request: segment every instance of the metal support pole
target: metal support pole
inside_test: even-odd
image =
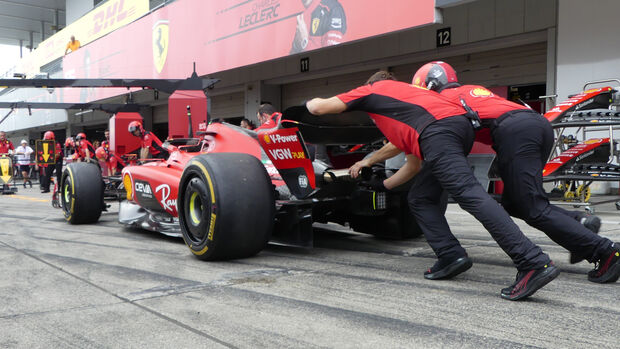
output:
[[[31,52],[34,49],[33,44],[34,46],[33,39],[33,33],[31,30],[29,33],[30,44],[29,48]]]
[[[19,42],[20,54],[20,58],[23,58],[23,40],[20,39]]]
[[[57,33],[60,29],[59,28],[59,12],[57,8],[54,12],[54,23],[55,31],[53,32]]]
[[[42,43],[45,39],[45,25],[44,21],[41,21],[41,41]]]

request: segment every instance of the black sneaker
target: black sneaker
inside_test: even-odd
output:
[[[598,235],[601,225],[601,221],[599,217],[593,215],[583,214],[579,220],[579,222],[592,232]],[[571,252],[569,260],[571,264],[575,264],[580,262],[584,260],[586,256],[586,254],[582,252]]]
[[[620,276],[620,249],[615,242],[611,246],[607,253],[595,263],[595,268],[588,273],[588,280],[592,282],[601,283],[612,283],[618,280]]]
[[[466,256],[455,259],[440,258],[431,268],[424,272],[424,278],[432,280],[445,279],[449,279],[457,275],[466,271],[473,266],[472,259]]]
[[[501,297],[505,299],[516,301],[517,300],[523,299],[532,295],[538,290],[557,277],[560,273],[559,269],[551,261],[543,267],[539,269],[534,269],[527,271],[518,272],[515,282],[512,285],[501,290]]]

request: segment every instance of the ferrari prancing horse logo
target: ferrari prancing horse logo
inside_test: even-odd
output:
[[[158,20],[153,27],[152,35],[153,49],[153,58],[155,67],[158,73],[161,73],[166,61],[169,44],[169,20]]]

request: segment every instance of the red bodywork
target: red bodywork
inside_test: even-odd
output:
[[[232,152],[248,154],[262,160],[275,186],[285,185],[277,170],[271,162],[266,159],[262,152],[258,141],[240,129],[219,123],[215,123],[208,126],[208,133],[203,136],[199,146],[170,146],[170,157],[165,161],[157,161],[140,165],[128,166],[123,169],[123,177],[130,176],[132,189],[132,201],[153,212],[164,212],[176,217],[178,216],[176,203],[178,195],[179,183],[184,168],[193,157],[203,154],[212,153],[228,153]],[[200,147],[200,151],[195,151],[195,147]]]

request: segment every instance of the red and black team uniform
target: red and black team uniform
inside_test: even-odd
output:
[[[82,138],[76,148],[76,153],[78,158],[84,160],[86,159],[86,150],[88,150],[90,155],[90,158],[93,159],[95,158],[95,150],[93,146],[88,140]]]
[[[148,148],[153,158],[160,158],[167,159],[170,153],[163,147],[163,143],[150,131],[145,131],[141,139],[141,148]]]
[[[347,27],[345,12],[341,4],[336,0],[314,0],[308,8],[302,13],[308,33],[308,37],[307,42],[302,42],[294,41],[291,53],[295,53],[303,51],[311,50],[327,46],[336,45],[344,41],[344,37]]]
[[[466,256],[465,251],[451,232],[445,217],[441,199],[443,188],[466,210],[482,223],[505,252],[509,255],[520,270],[530,270],[550,261],[549,257],[537,246],[527,239],[505,211],[487,193],[474,176],[466,159],[474,140],[474,127],[460,104],[431,91],[400,82],[387,80],[360,87],[337,97],[347,105],[347,110],[367,111],[378,127],[395,146],[409,154],[420,156],[425,161],[422,169],[416,176],[408,196],[409,204],[412,212],[439,260],[433,268],[441,269],[454,260]]]
[[[478,139],[482,142],[492,145],[497,154],[500,174],[504,183],[504,189],[502,197],[502,206],[512,216],[523,219],[530,225],[544,232],[554,241],[572,253],[571,262],[578,262],[585,258],[592,263],[607,251],[613,242],[594,233],[578,221],[586,215],[580,212],[571,212],[550,204],[543,187],[542,172],[553,146],[554,136],[550,123],[540,114],[524,106],[507,100],[494,94],[483,86],[469,85],[454,87],[447,85],[440,93],[455,102],[462,98],[473,110],[478,112],[484,126],[489,128],[491,137]]]
[[[11,141],[4,139],[6,140],[0,141],[0,155],[4,154],[8,154],[10,149],[11,150],[14,151],[15,149]]]

